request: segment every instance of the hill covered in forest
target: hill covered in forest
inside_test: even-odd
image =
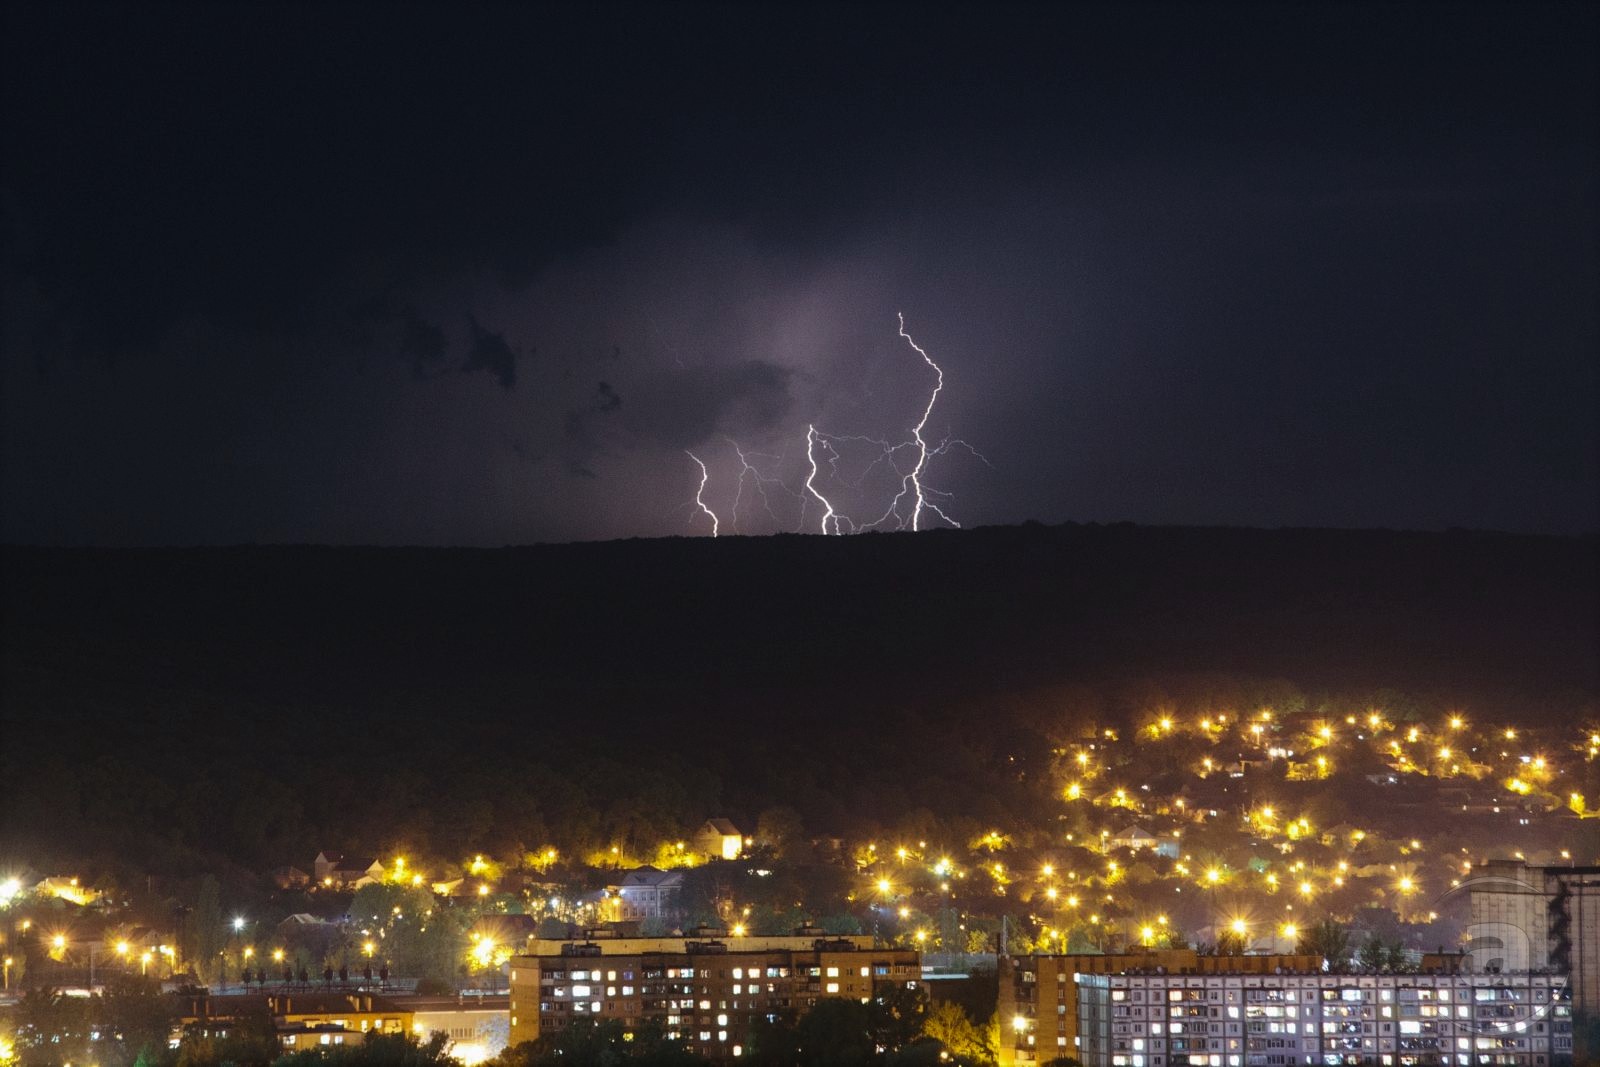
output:
[[[354,846],[389,827],[489,845],[574,820],[673,819],[786,804],[819,826],[906,809],[1006,804],[995,774],[1025,776],[1028,759],[1090,722],[1134,720],[1162,702],[1183,706],[1332,701],[1471,707],[1530,722],[1589,714],[1600,691],[1600,629],[1596,539],[1445,533],[1032,525],[907,535],[646,540],[497,549],[262,547],[116,550],[10,548],[3,551],[3,837],[13,842],[113,849],[152,839],[256,864],[337,838]]]

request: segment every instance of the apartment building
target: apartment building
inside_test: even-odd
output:
[[[1002,1067],[1046,1063],[1057,1057],[1077,1055],[1078,996],[1077,975],[1161,970],[1173,974],[1234,972],[1267,973],[1286,971],[1317,972],[1322,966],[1321,956],[1273,955],[1232,957],[1202,956],[1190,948],[1176,949],[1151,949],[1109,954],[1048,954],[1000,958],[998,962],[998,1012],[1002,1026],[999,1060]]]
[[[713,939],[663,938],[620,938],[558,944],[537,942],[532,953],[511,958],[510,1045],[531,1041],[583,1019],[616,1020],[629,1030],[651,1020],[697,1053],[717,1060],[742,1056],[757,1021],[799,1015],[824,998],[869,999],[893,987],[915,988],[921,979],[920,956],[915,950],[875,948],[870,937],[826,938],[791,936]]]
[[[1469,892],[1471,921],[1466,948],[1475,971],[1553,969],[1570,975],[1574,1006],[1592,1016],[1600,1015],[1600,866],[1538,867],[1516,860],[1495,860],[1477,865],[1464,887]]]
[[[400,1034],[410,1030],[415,1013],[388,998],[362,993],[310,991],[272,994],[194,995],[185,999],[178,1021],[177,1034],[190,1033],[223,1038],[245,1018],[268,1016],[278,1040],[285,1051],[361,1044],[370,1033]]]
[[[1371,974],[1078,974],[1078,1057],[1086,1067],[1294,1067],[1298,1065],[1510,1065],[1542,1067],[1572,1063],[1571,999],[1566,978],[1560,974],[1523,972],[1516,974],[1375,975]]]

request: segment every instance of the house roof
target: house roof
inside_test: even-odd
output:
[[[308,913],[295,913],[286,917],[280,925],[293,924],[299,926],[322,926],[329,925],[326,920]]]
[[[347,860],[339,860],[335,869],[336,873],[366,873],[376,866],[380,866],[375,858],[369,857],[354,857]]]
[[[701,830],[709,828],[724,836],[741,836],[739,831],[727,818],[713,818],[707,820]]]
[[[664,885],[681,883],[683,876],[680,871],[664,871],[648,865],[624,873],[619,887],[660,887]]]

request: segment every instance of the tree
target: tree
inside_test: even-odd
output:
[[[264,1002],[257,1001],[255,1008],[242,1010],[228,1028],[227,1036],[221,1038],[196,1034],[186,1034],[179,1045],[175,1067],[223,1067],[230,1064],[262,1064],[272,1062],[279,1049],[272,1018]]]
[[[795,1027],[799,1056],[796,1062],[801,1067],[848,1067],[867,1064],[875,1057],[871,1014],[866,1006],[856,1001],[840,999],[824,999],[801,1016]]]
[[[215,982],[220,972],[221,954],[226,944],[227,934],[220,901],[220,888],[216,878],[208,874],[201,879],[196,904],[183,922],[183,946],[185,955],[202,982]]]
[[[1383,967],[1392,974],[1407,970],[1411,965],[1403,943],[1398,940],[1387,943]]]
[[[1214,954],[1218,956],[1239,956],[1245,954],[1247,945],[1245,936],[1229,929],[1219,932],[1214,950]]]
[[[758,1017],[753,1021],[749,1046],[744,1057],[752,1067],[789,1067],[797,1061],[798,1047],[792,1016],[780,1015],[774,1017]]]
[[[159,982],[139,976],[126,976],[111,979],[97,1005],[100,1028],[122,1046],[123,1062],[131,1062],[136,1057],[147,1064],[169,1058],[168,1039],[179,1016],[179,1005],[173,996],[162,993]],[[101,1053],[100,1062],[117,1062],[113,1055]]]
[[[1327,960],[1329,968],[1336,971],[1345,969],[1348,965],[1351,947],[1349,931],[1340,923],[1330,918],[1326,918],[1320,922],[1303,930],[1298,938],[1296,950],[1299,954],[1321,956]]]
[[[618,1067],[623,1064],[639,1067],[704,1067],[708,1061],[688,1051],[681,1042],[668,1038],[657,1020],[646,1020],[630,1038],[620,1021],[580,1019],[570,1025],[532,1042],[525,1042],[504,1052],[497,1061],[497,1067]]]
[[[1373,934],[1362,944],[1358,954],[1358,961],[1363,969],[1376,971],[1382,969],[1387,958],[1386,945],[1382,939]]]
[[[994,1056],[985,1035],[958,1005],[950,1002],[941,1002],[930,1009],[923,1024],[923,1035],[940,1043],[958,1062],[985,1064],[993,1062]]]
[[[68,997],[49,989],[34,988],[22,997],[15,1012],[16,1056],[21,1067],[32,1067],[76,1060],[85,1060],[89,1052],[90,1015],[88,1002],[80,998]]]
[[[448,1054],[449,1038],[444,1033],[435,1033],[425,1042],[409,1034],[375,1034],[370,1034],[361,1044],[332,1046],[327,1049],[305,1049],[283,1056],[274,1061],[274,1067],[459,1067],[459,1062]]]
[[[927,996],[922,989],[893,986],[882,991],[872,1004],[872,1029],[877,1046],[887,1052],[896,1052],[909,1045],[921,1035],[928,1010]]]
[[[780,858],[788,856],[798,844],[803,842],[804,827],[800,816],[792,807],[778,806],[763,810],[758,816],[755,838],[758,845],[770,848],[774,856]]]

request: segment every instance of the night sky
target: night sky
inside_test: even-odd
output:
[[[259,542],[494,544],[710,532],[692,505],[701,456],[726,534],[743,445],[769,478],[770,515],[746,483],[739,528],[765,533],[799,526],[807,424],[835,435],[905,441],[927,402],[933,373],[897,334],[897,312],[946,377],[924,435],[974,445],[932,459],[927,481],[963,525],[1073,521],[1594,531],[1597,505],[1597,19],[1595,6],[950,6],[112,5],[8,5],[3,16],[3,540],[14,543],[175,544]],[[817,483],[858,520],[881,513],[897,483],[867,443],[854,441]]]

